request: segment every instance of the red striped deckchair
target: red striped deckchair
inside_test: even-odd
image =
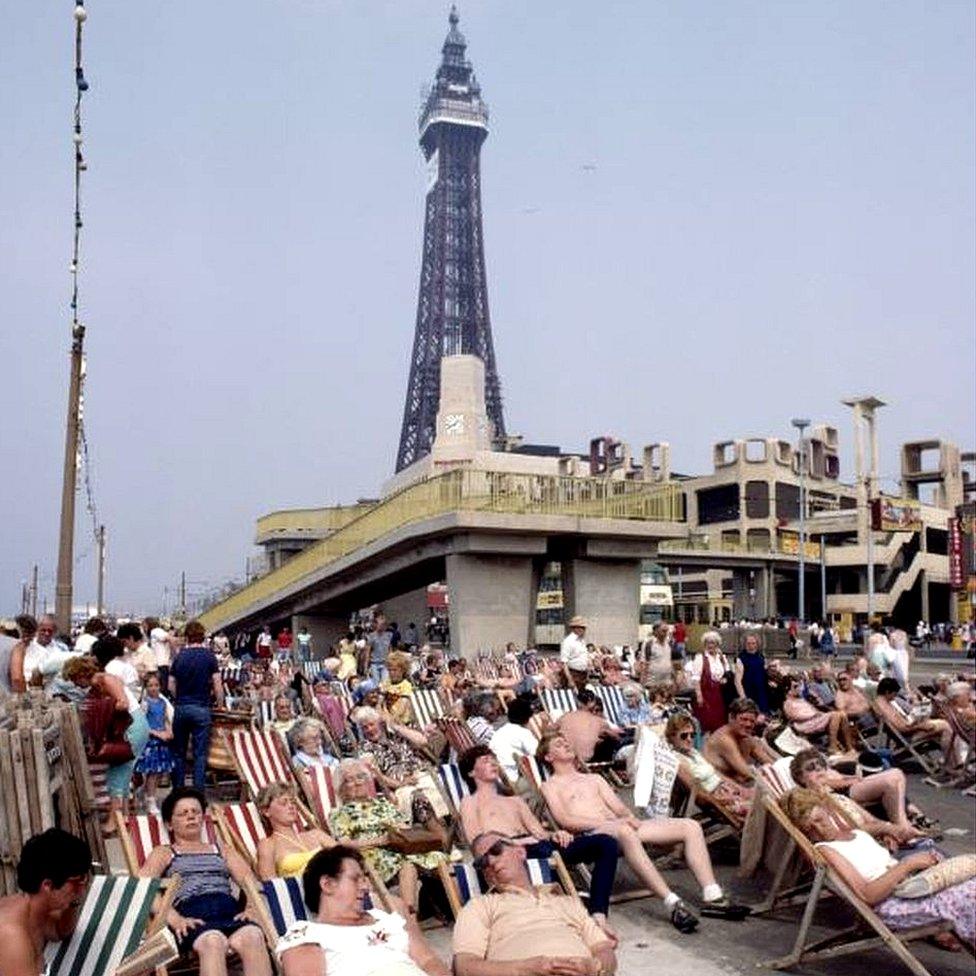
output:
[[[149,854],[154,847],[171,843],[167,828],[159,815],[138,815],[126,817],[116,810],[115,821],[129,874],[136,875],[144,864]],[[211,843],[217,843],[217,829],[213,817],[205,816],[201,840]]]
[[[215,810],[216,822],[226,843],[232,844],[249,862],[252,866],[256,865],[258,842],[270,836],[264,821],[255,803],[251,802],[225,804]],[[303,804],[299,802],[299,811],[301,815],[301,829],[309,829],[316,825],[311,814]]]
[[[462,719],[448,717],[435,720],[434,724],[446,739],[455,755],[459,756],[476,744],[474,737],[466,723]]]
[[[329,831],[329,815],[341,802],[338,797],[333,769],[325,766],[315,765],[306,768],[298,774],[298,780],[313,815],[322,829]]]
[[[261,789],[273,783],[285,783],[296,785],[289,761],[284,752],[284,746],[279,735],[270,730],[242,729],[222,730],[224,741],[246,792],[252,799],[256,798]]]
[[[446,714],[443,701],[437,689],[414,689],[408,699],[412,707],[416,724],[419,729],[424,729],[438,719],[444,718]]]

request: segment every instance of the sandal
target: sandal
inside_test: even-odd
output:
[[[680,932],[684,934],[692,934],[697,928],[699,923],[699,919],[693,910],[684,902],[679,900],[672,909],[670,917],[671,924]]]
[[[718,899],[701,903],[700,911],[703,916],[721,918],[728,920],[740,921],[751,915],[751,907],[734,903],[729,900],[728,896],[724,896]]]

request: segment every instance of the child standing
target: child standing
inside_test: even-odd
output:
[[[173,738],[172,727],[173,706],[161,693],[161,685],[157,674],[149,674],[145,680],[142,706],[145,712],[150,731],[148,744],[136,764],[136,771],[144,775],[145,779],[146,811],[151,814],[158,814],[156,792],[160,776],[171,773],[174,762],[169,743]]]

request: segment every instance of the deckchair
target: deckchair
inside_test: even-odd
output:
[[[443,702],[437,689],[415,689],[408,698],[413,710],[416,725],[418,729],[423,729],[437,720],[445,717],[446,713]]]
[[[868,904],[858,897],[831,867],[812,843],[789,819],[772,798],[766,795],[763,800],[770,815],[776,819],[814,870],[814,880],[800,923],[792,951],[788,955],[760,964],[770,969],[788,969],[818,959],[827,959],[880,947],[888,949],[916,976],[934,976],[908,949],[908,943],[942,932],[951,931],[951,923],[941,922],[893,932]],[[858,924],[832,936],[811,942],[807,941],[817,904],[826,885],[858,915]]]
[[[274,719],[274,702],[266,699],[260,699],[255,704],[255,722],[259,728],[266,728]]]
[[[461,801],[470,794],[470,789],[461,775],[459,767],[456,763],[446,763],[438,765],[438,775],[443,786],[443,790],[449,801],[453,818],[459,823],[459,813]]]
[[[578,708],[575,692],[571,689],[542,689],[539,693],[539,697],[544,709],[553,721],[557,721],[565,712],[574,711]]]
[[[153,848],[160,845],[170,844],[169,832],[159,815],[145,815],[123,816],[120,811],[115,811],[114,816],[127,869],[131,875],[137,875]],[[204,818],[202,838],[211,843],[217,843],[217,826],[212,817],[208,815]]]
[[[335,782],[334,769],[316,764],[305,769],[298,774],[298,781],[305,796],[311,813],[323,829],[328,830],[329,816],[333,809],[341,804]]]
[[[252,868],[256,868],[258,843],[270,835],[255,803],[249,802],[232,804],[225,804],[215,810],[215,819],[222,838],[244,856]],[[313,817],[303,804],[299,803],[302,829],[308,829],[315,825]]]
[[[73,934],[67,940],[46,947],[47,976],[111,976],[138,948],[143,935],[154,937],[162,931],[177,888],[173,880],[168,883],[155,879],[99,875],[92,879]],[[149,972],[156,966],[163,965],[178,958],[175,942],[170,940],[161,957],[157,955],[140,971]],[[154,900],[161,895],[153,922],[147,926]]]
[[[242,783],[245,794],[254,800],[262,788],[273,783],[287,783],[295,786],[293,773],[280,736],[271,730],[245,729],[222,730],[222,736]]]
[[[930,737],[916,741],[898,731],[885,720],[874,704],[872,704],[878,723],[879,731],[878,735],[881,743],[892,751],[892,762],[897,764],[901,761],[912,761],[917,762],[927,776],[932,776],[939,771],[941,764],[923,753],[919,747],[925,743],[938,745],[938,739]]]
[[[471,731],[463,720],[451,717],[446,717],[435,720],[434,724],[444,736],[456,756],[460,756],[468,749],[477,744]]]
[[[438,872],[444,887],[453,916],[456,919],[462,908],[470,899],[484,894],[487,889],[473,864],[469,862],[457,862],[452,864],[443,863],[438,866]],[[563,860],[558,853],[554,853],[547,859],[527,859],[526,865],[532,885],[559,884],[567,895],[579,900],[579,896]]]
[[[309,682],[313,682],[317,676],[323,669],[322,662],[311,660],[301,662],[301,671],[304,676]]]
[[[605,717],[614,725],[622,726],[621,714],[625,706],[622,687],[593,684],[592,689],[603,705]]]
[[[247,895],[249,906],[254,906],[255,915],[271,948],[293,923],[310,920],[312,916],[304,900],[301,879],[296,877],[278,878],[258,884],[249,879],[243,887]],[[364,869],[369,877],[377,901],[387,911],[392,910],[392,902],[388,892],[382,884],[377,889],[375,877],[365,865]],[[367,896],[366,908],[372,906],[372,896]]]

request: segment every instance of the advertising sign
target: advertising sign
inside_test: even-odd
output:
[[[949,576],[951,588],[958,590],[964,587],[963,551],[962,546],[962,533],[959,519],[951,516],[948,521]]]
[[[871,501],[871,512],[872,530],[886,532],[905,531],[916,532],[921,530],[922,526],[919,503],[913,500],[897,499],[883,496]]]
[[[798,533],[794,532],[779,530],[779,546],[782,553],[793,555],[799,555],[799,537]],[[807,539],[804,545],[804,554],[806,560],[815,561],[819,561],[820,557],[820,547],[819,542],[815,542]]]

